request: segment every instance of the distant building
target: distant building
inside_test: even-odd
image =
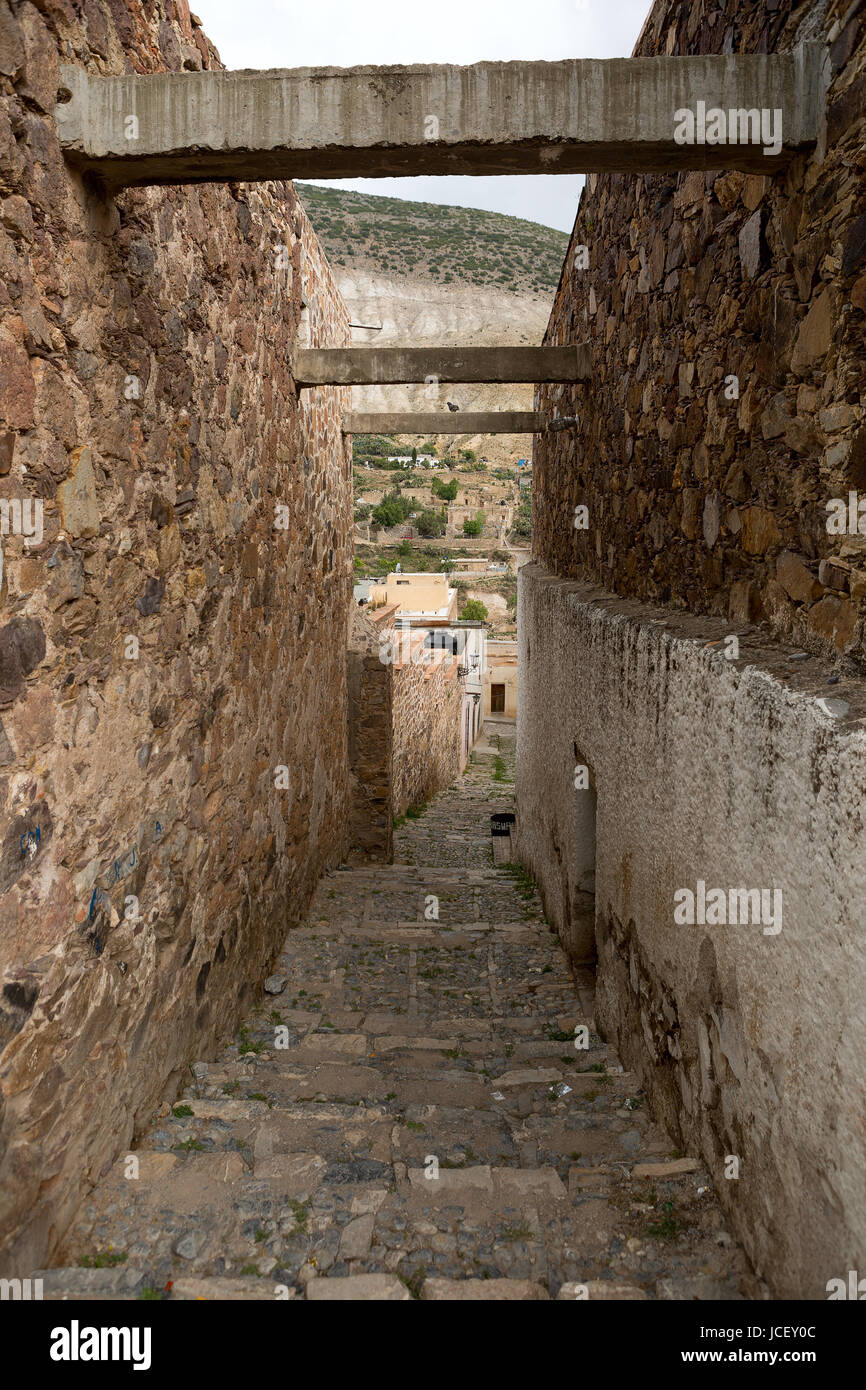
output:
[[[423,668],[431,677],[442,662],[456,663],[455,674],[459,681],[460,698],[455,714],[459,721],[459,765],[462,770],[479,735],[483,721],[483,691],[487,661],[487,631],[483,622],[458,621],[454,616],[412,615],[402,606],[402,597],[396,602],[387,599],[388,585],[393,578],[419,580],[446,581],[444,588],[440,583],[433,591],[434,598],[444,592],[453,596],[454,602],[447,605],[451,609],[456,606],[456,591],[447,587],[447,575],[414,575],[410,576],[389,576],[388,581],[374,590],[377,606],[366,609],[383,645],[381,660],[399,667]],[[411,601],[430,601],[428,594],[418,585]],[[393,591],[400,593],[403,583]]]
[[[454,571],[459,574],[484,572],[488,567],[488,559],[486,555],[480,555],[469,557],[461,557],[455,558],[452,562]]]
[[[461,767],[465,765],[472,747],[478,738],[483,720],[482,700],[487,660],[488,639],[485,623],[466,621],[444,627],[428,628],[425,637],[425,647],[432,651],[444,648],[450,654],[457,656],[460,663],[458,671],[463,693],[461,720]],[[421,626],[413,621],[413,633]]]
[[[515,723],[517,716],[518,682],[518,645],[516,641],[489,640],[487,644],[487,669],[485,673],[483,687],[483,718],[492,722]]]
[[[458,672],[462,694],[460,717],[460,762],[464,765],[479,734],[483,720],[483,693],[487,660],[487,630],[483,622],[458,621],[457,616],[458,591],[450,585],[446,573],[424,573],[404,574],[394,571],[385,581],[373,584],[370,595],[373,621],[379,626],[383,625],[397,634],[398,648],[406,653],[406,660],[430,662],[446,656],[459,660]]]
[[[398,570],[389,574],[385,582],[375,587],[371,595],[372,603],[393,605],[406,618],[420,622],[427,621],[447,622],[456,619],[458,594],[456,589],[449,586],[448,575],[440,573],[403,573]]]
[[[462,502],[459,498],[447,505],[447,518],[446,533],[449,537],[462,536],[464,519],[475,520],[479,512],[484,515],[484,532],[489,536],[493,531],[501,541],[513,524],[514,518],[514,510],[509,500],[501,497],[492,499],[478,495],[476,497],[464,496]]]

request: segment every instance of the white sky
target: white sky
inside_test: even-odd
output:
[[[191,5],[228,68],[255,68],[369,64],[468,63],[484,60],[553,60],[567,57],[629,57],[650,7],[650,0],[249,0],[247,0],[192,0]],[[453,176],[329,181],[330,185],[415,200],[476,207],[526,218],[571,232],[583,179],[577,175],[539,176],[478,177]]]

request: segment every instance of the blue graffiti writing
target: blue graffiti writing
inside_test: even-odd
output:
[[[112,871],[113,877],[112,881],[116,882],[127,875],[134,867],[137,861],[137,855],[136,848],[134,845],[124,858],[115,860]]]
[[[111,901],[107,893],[95,885],[90,902],[88,914],[88,921],[92,922],[96,916],[97,910],[101,908],[103,912],[107,914],[110,920],[111,908]]]
[[[28,855],[32,858],[37,852],[41,842],[41,828],[37,826],[29,828],[21,835],[19,844],[22,858]]]

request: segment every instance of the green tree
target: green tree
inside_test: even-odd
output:
[[[452,501],[457,497],[458,485],[457,480],[453,479],[447,484],[438,479],[434,479],[431,485],[431,490],[434,495],[445,501]]]
[[[426,538],[437,537],[443,535],[447,524],[441,514],[431,509],[426,509],[420,513],[416,520],[416,524],[419,535]]]
[[[412,509],[412,504],[409,500],[404,498],[395,490],[385,495],[377,506],[372,510],[372,520],[379,526],[390,528],[404,521]]]
[[[488,609],[480,600],[474,599],[468,599],[459,614],[460,620],[471,621],[485,621],[488,616]]]
[[[531,538],[532,530],[531,501],[531,496],[527,496],[526,500],[519,504],[514,524],[512,530],[516,537],[527,539]]]
[[[466,517],[463,522],[463,531],[466,536],[477,536],[482,534],[485,519],[483,511],[478,511],[474,519]]]
[[[353,437],[353,457],[355,461],[365,458],[385,458],[398,452],[395,442],[391,437],[379,435],[358,435]]]

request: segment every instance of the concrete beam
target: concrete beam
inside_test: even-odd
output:
[[[104,77],[64,64],[56,116],[61,146],[69,160],[98,176],[107,187],[257,179],[452,174],[565,173],[612,170],[671,170],[689,168],[736,168],[766,171],[817,139],[823,104],[822,46],[812,42],[788,53],[525,62],[251,71],[210,71]],[[677,111],[697,111],[699,104],[726,112],[781,112],[782,150],[767,156],[760,135],[755,143],[702,143],[696,127],[693,143],[677,143]]]
[[[296,352],[293,373],[296,386],[301,389],[321,385],[380,385],[425,382],[429,377],[443,383],[544,383],[584,381],[589,378],[591,365],[590,350],[586,344],[562,347],[368,348],[301,349]]]
[[[526,434],[541,432],[546,427],[547,415],[537,412],[446,412],[416,413],[350,413],[343,417],[343,433],[350,434],[416,435],[430,437],[437,435]]]

